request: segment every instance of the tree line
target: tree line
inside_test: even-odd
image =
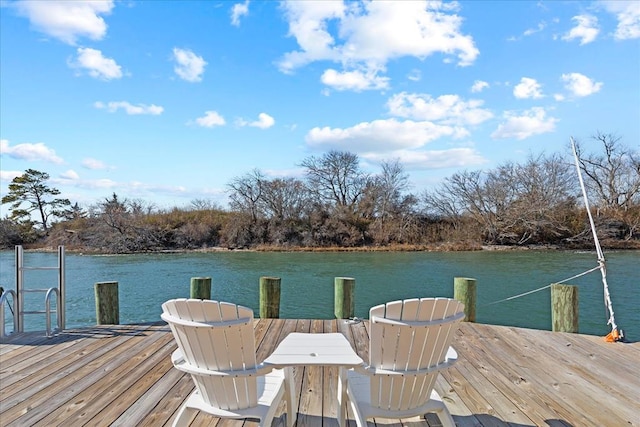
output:
[[[307,157],[300,165],[305,172],[302,178],[270,178],[257,168],[234,178],[228,184],[229,208],[223,208],[205,199],[194,199],[187,208],[158,209],[145,201],[124,199],[115,194],[86,208],[60,197],[60,191],[47,185],[49,174],[31,169],[13,180],[1,203],[10,205],[10,214],[0,220],[0,245],[5,248],[18,244],[48,246],[64,245],[72,249],[111,253],[210,248],[214,247],[287,249],[304,248],[406,248],[477,249],[485,245],[556,245],[564,247],[591,247],[592,239],[572,155],[550,154],[530,155],[523,163],[507,162],[487,171],[462,171],[445,178],[439,186],[416,194],[411,192],[409,176],[398,160],[381,162],[378,174],[365,173],[357,155],[346,151],[331,151],[322,155]],[[620,137],[610,134],[597,133],[591,141],[598,150],[585,151],[585,144],[577,143],[578,160],[603,245],[640,248],[640,154],[621,143]]]

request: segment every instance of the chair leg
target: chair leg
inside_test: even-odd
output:
[[[189,407],[184,403],[178,412],[176,417],[172,425],[174,427],[185,427],[189,425],[193,416],[198,410]]]
[[[344,407],[345,422],[346,420],[347,403],[351,408],[352,412],[353,412],[357,427],[368,427],[367,419],[363,415],[359,407],[351,389],[347,382],[346,389],[346,393],[342,394],[340,395],[342,396],[346,394],[346,402],[343,403]],[[338,409],[341,410],[341,408]]]
[[[297,407],[295,407],[295,397],[294,376],[293,367],[284,367],[285,381],[285,397],[287,409],[287,427],[293,427],[296,421],[297,415]]]
[[[258,425],[260,427],[271,427],[275,414],[276,408],[277,410],[277,405],[272,405],[268,410],[265,415],[263,419],[261,419]]]
[[[363,415],[359,408],[354,400],[350,400],[351,408],[353,412],[357,427],[368,427],[367,419]]]
[[[341,367],[339,368],[338,383],[338,391],[337,395],[338,405],[338,423],[339,427],[342,427],[346,424],[347,408],[348,399],[346,387],[345,385],[346,383],[347,372],[345,368]]]

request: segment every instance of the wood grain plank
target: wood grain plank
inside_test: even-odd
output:
[[[523,367],[522,371],[530,374],[527,378],[536,383],[539,389],[543,389],[547,392],[564,400],[563,408],[571,409],[576,417],[581,415],[595,407],[600,406],[599,410],[590,415],[589,420],[593,425],[629,425],[640,421],[640,406],[636,399],[630,400],[626,399],[623,394],[613,393],[602,386],[604,380],[610,381],[612,379],[603,374],[597,382],[592,382],[584,374],[582,366],[590,366],[590,355],[581,351],[574,346],[552,346],[548,340],[538,340],[535,345],[531,345],[520,329],[507,328],[504,337],[504,342],[512,344],[512,352],[517,354],[518,349],[524,349],[523,353],[529,357],[527,366]],[[541,354],[551,358],[557,363],[541,363]],[[570,351],[565,358],[557,357],[561,351]],[[603,371],[594,366],[589,370],[592,374]],[[538,337],[551,338],[552,334],[538,334]],[[565,396],[572,396],[568,400]],[[607,402],[606,406],[601,404]]]
[[[14,365],[7,369],[9,376],[1,379],[0,400],[8,399],[12,395],[27,390],[37,390],[36,386],[41,386],[48,381],[52,380],[50,376],[54,372],[65,370],[70,371],[75,369],[70,365],[87,363],[93,358],[99,357],[122,343],[123,339],[121,335],[106,336],[100,339],[77,338],[76,334],[65,334],[59,346],[46,345],[43,352],[35,353],[34,361],[30,362],[31,354],[26,363],[19,370],[15,370],[19,365]],[[138,333],[147,333],[148,328],[141,328]]]
[[[125,411],[116,419],[113,422],[110,427],[121,427],[140,426],[147,417],[153,417],[153,426],[161,425],[165,420],[169,420],[185,399],[185,398],[193,389],[193,384],[189,375],[183,373],[172,367],[159,378],[147,391],[132,402],[128,399],[118,399],[122,402],[129,405]],[[179,382],[185,383],[179,393],[175,393],[174,389]],[[158,367],[158,372],[162,369]],[[154,406],[150,403],[156,403]]]
[[[85,364],[80,363],[79,368],[71,371],[67,370],[54,372],[51,376],[54,380],[45,385],[38,384],[34,388],[36,392],[30,395],[28,400],[22,401],[8,410],[2,412],[0,416],[5,423],[10,423],[20,416],[20,425],[31,425],[49,413],[52,407],[57,407],[62,405],[86,387],[96,381],[96,379],[105,375],[123,363],[130,357],[128,352],[135,351],[148,345],[148,339],[159,339],[162,334],[151,334],[150,336],[138,335],[127,337],[126,341],[122,340],[118,346]]]
[[[472,366],[479,372],[505,396],[521,411],[537,425],[545,425],[546,420],[561,417],[563,412],[562,407],[560,415],[553,407],[554,403],[549,401],[545,396],[541,396],[533,390],[530,384],[521,374],[522,360],[516,360],[514,356],[508,352],[502,340],[502,332],[493,330],[488,331],[473,324],[462,324],[456,342],[456,347],[464,357],[468,365]],[[473,378],[467,378],[467,381],[473,382]]]
[[[170,354],[176,347],[172,339],[166,336],[149,346],[144,351],[132,356],[126,365],[135,364],[133,368],[128,367],[124,368],[118,373],[114,372],[102,381],[97,382],[83,392],[90,396],[99,391],[98,397],[91,399],[90,403],[63,420],[66,425],[81,425],[85,419],[87,424],[96,424],[98,413],[101,423],[108,422],[110,425],[128,409],[130,402],[135,400],[142,395],[172,367],[170,360]],[[126,394],[126,398],[120,398]]]
[[[446,405],[453,417],[458,427],[476,427],[482,425],[477,418],[481,413],[471,411],[469,407],[465,403],[462,397],[458,395],[455,388],[445,379],[443,375],[439,375],[434,388],[441,396]],[[425,420],[430,427],[442,427],[441,421],[435,413],[425,414]],[[462,387],[469,395],[473,395],[475,401],[481,401],[483,397],[474,395],[475,387],[467,385],[463,378]],[[455,366],[445,371],[449,373],[455,369]],[[452,384],[461,385],[460,383],[452,381]]]
[[[453,409],[460,403],[464,404],[467,408],[467,413],[456,413],[460,415],[469,416],[476,413],[476,418],[481,415],[487,425],[488,419],[495,418],[495,424],[499,425],[508,422],[526,425],[534,422],[525,415],[523,411],[513,404],[512,400],[506,396],[503,391],[492,382],[473,364],[467,359],[476,359],[482,356],[473,352],[473,347],[468,347],[464,353],[459,355],[458,361],[452,368],[442,371],[437,384],[442,384],[440,378],[445,378],[450,387],[447,391],[436,387],[448,406]],[[457,350],[458,344],[457,339],[461,334],[458,330],[453,341],[453,345]],[[497,371],[492,375],[500,375]]]
[[[629,375],[637,364],[640,359],[640,353],[633,346],[622,343],[607,343],[602,339],[596,340],[584,339],[590,337],[562,332],[560,336],[567,344],[553,346],[546,340],[541,340],[540,334],[536,334],[534,330],[523,330],[520,335],[534,343],[538,343],[554,353],[558,359],[571,366],[577,374],[593,383],[597,383],[618,399],[625,400],[629,403],[640,401],[640,375]],[[635,395],[639,399],[632,399]]]
[[[89,343],[85,343],[69,341],[61,344],[61,347],[41,347],[39,351],[35,351],[27,357],[23,355],[15,355],[14,364],[10,365],[3,362],[0,369],[0,382],[3,386],[0,392],[0,399],[6,399],[10,396],[23,390],[40,381],[51,374],[51,369],[58,370],[72,363],[84,354],[89,353],[110,345],[109,340],[93,340]],[[117,337],[113,337],[111,341],[117,346],[119,341]]]

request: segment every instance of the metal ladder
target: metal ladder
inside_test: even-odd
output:
[[[13,332],[24,333],[24,314],[46,314],[46,336],[51,337],[56,333],[65,329],[65,253],[63,245],[58,247],[58,265],[54,267],[26,267],[24,264],[24,254],[22,246],[15,246],[15,255],[16,291],[6,289],[0,297],[0,338],[6,337],[5,326],[5,315],[4,311],[5,301],[8,303],[8,297],[11,296],[14,302],[15,308],[13,311]],[[42,289],[25,289],[24,272],[30,270],[52,270],[57,271],[57,287],[53,287]],[[25,310],[25,293],[45,293],[44,304],[45,310]],[[56,314],[56,327],[52,329],[51,322],[51,314]],[[54,295],[56,298],[56,307],[53,311],[51,308],[51,300]]]

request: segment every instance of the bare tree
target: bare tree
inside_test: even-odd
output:
[[[303,161],[301,165],[305,168],[310,191],[326,202],[334,203],[338,207],[347,207],[353,209],[362,196],[369,181],[369,175],[360,170],[358,155],[351,153],[332,150],[321,157],[311,156]]]
[[[115,230],[122,235],[126,235],[131,226],[130,221],[131,212],[127,206],[127,200],[120,200],[115,192],[110,199],[105,199],[100,205],[102,212],[101,216],[107,226]]]
[[[338,245],[347,246],[366,244],[369,240],[367,233],[371,219],[372,206],[371,198],[365,197],[372,184],[371,177],[360,169],[359,159],[356,154],[333,150],[320,157],[309,157],[302,162],[302,166],[306,168],[307,184],[311,195],[316,197],[314,207],[328,207],[327,215],[315,215],[316,218],[326,218],[323,224],[315,228],[324,230],[322,240]]]
[[[383,161],[381,164],[382,171],[378,178],[377,182],[381,189],[381,196],[379,204],[378,214],[383,221],[390,215],[398,211],[398,208],[402,205],[404,193],[409,189],[409,177],[401,163],[397,159],[392,161]]]
[[[260,211],[259,207],[259,203],[261,199],[266,179],[263,173],[259,169],[255,169],[251,172],[243,176],[234,178],[228,185],[229,190],[230,206],[233,210],[248,213],[253,224],[257,223]]]
[[[215,210],[219,211],[223,209],[214,201],[210,199],[196,198],[191,201],[189,206],[190,210],[196,211],[209,210]]]
[[[427,212],[435,214],[444,219],[451,220],[455,228],[461,228],[469,218],[481,228],[484,240],[489,243],[512,244],[539,243],[548,239],[557,239],[568,237],[571,233],[566,225],[568,217],[573,214],[575,205],[575,190],[566,161],[557,155],[546,157],[541,155],[537,157],[530,157],[524,165],[509,162],[489,171],[462,172],[445,179],[442,185],[437,189],[424,193],[423,198]]]
[[[511,235],[514,243],[523,244],[530,241],[537,243],[567,237],[573,233],[570,227],[571,219],[575,214],[575,209],[577,189],[571,168],[567,167],[568,162],[557,154],[549,156],[540,155],[536,157],[530,156],[525,163],[500,166],[498,170],[504,169],[509,171],[504,176],[503,185],[510,186],[514,196],[512,201],[505,213],[502,232],[506,236]]]
[[[627,238],[633,238],[640,228],[640,153],[625,146],[620,143],[621,138],[613,134],[606,134],[599,132],[592,137],[604,151],[600,153],[584,153],[582,143],[576,143],[579,165],[585,176],[585,184],[590,195],[595,197],[594,203],[601,213],[615,220],[622,221],[627,228]]]
[[[409,187],[409,177],[398,159],[391,161],[382,161],[381,166],[381,173],[373,178],[368,186],[366,199],[369,199],[372,206],[372,215],[374,219],[371,228],[377,241],[384,244],[399,240],[407,225],[406,218],[413,213],[410,201],[415,201],[415,198],[408,197],[405,193]]]
[[[576,143],[580,167],[583,172],[588,178],[585,183],[598,199],[596,203],[602,208],[616,210],[628,208],[631,204],[640,202],[640,153],[635,152],[620,144],[620,137],[612,134],[604,134],[599,132],[591,138],[600,143],[604,153],[597,154],[591,153],[583,153],[582,144]]]
[[[263,185],[260,199],[263,212],[266,217],[278,221],[300,220],[303,212],[305,203],[307,203],[306,188],[303,182],[295,178],[277,178],[272,180],[263,182]]]
[[[426,205],[426,210],[440,214],[445,218],[451,218],[459,227],[465,217],[470,217],[481,226],[486,240],[492,243],[498,242],[498,223],[506,205],[505,194],[505,189],[501,189],[497,184],[498,180],[498,174],[484,174],[480,171],[465,171],[456,173],[445,179],[442,185],[437,189],[425,194],[423,198]]]

